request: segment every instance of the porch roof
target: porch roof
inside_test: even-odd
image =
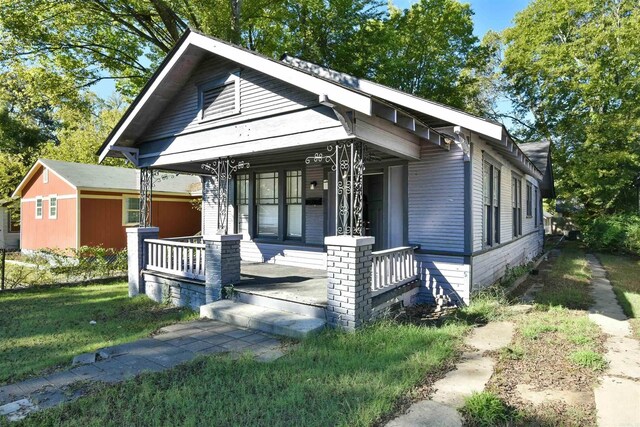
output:
[[[439,145],[444,145],[445,139],[438,128],[450,128],[457,126],[478,134],[490,143],[502,149],[521,170],[541,179],[542,173],[517,146],[503,125],[375,83],[322,67],[300,59],[286,56],[280,61],[206,35],[188,29],[151,78],[104,142],[98,153],[101,161],[107,156],[127,158],[136,162],[135,143],[150,123],[160,114],[182,87],[205,54],[212,53],[281,80],[286,81],[317,95],[320,104],[341,106],[364,115],[381,117],[415,134],[422,139],[431,141]],[[456,141],[456,136],[449,132],[449,141]]]

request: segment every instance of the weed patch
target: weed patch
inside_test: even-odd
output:
[[[474,393],[466,399],[464,404],[460,411],[464,417],[467,424],[472,426],[487,427],[511,423],[519,419],[519,414],[512,408],[508,406],[495,394],[491,392],[486,391]]]
[[[591,350],[583,350],[585,349],[572,352],[569,356],[570,360],[577,365],[586,368],[591,369],[595,371],[601,371],[605,369],[607,365],[606,361],[602,355]]]

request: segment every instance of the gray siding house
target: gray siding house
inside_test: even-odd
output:
[[[196,307],[219,303],[221,286],[243,282],[245,266],[263,263],[297,269],[299,276],[319,274],[324,280],[312,282],[326,295],[311,311],[333,325],[353,328],[392,305],[448,299],[456,303],[468,303],[473,291],[494,283],[509,268],[529,261],[541,253],[543,243],[542,198],[553,194],[548,144],[534,144],[542,155],[531,160],[501,125],[458,110],[291,57],[277,61],[189,30],[178,43],[105,141],[99,156],[126,157],[144,172],[140,176],[152,177],[155,169],[202,175],[202,238],[158,241],[156,228],[129,229],[130,293],[144,292],[157,299],[162,287],[171,289],[178,303]],[[153,178],[142,179],[141,204],[150,203]],[[245,303],[269,303],[245,296]]]

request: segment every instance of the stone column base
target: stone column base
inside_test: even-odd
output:
[[[210,303],[222,299],[222,287],[240,282],[241,259],[240,256],[240,242],[242,238],[242,234],[226,234],[224,235],[215,235],[202,237],[206,246],[205,263],[206,267],[205,278],[205,295],[206,303]]]
[[[126,229],[127,239],[128,272],[129,294],[130,297],[145,293],[145,284],[141,272],[146,266],[147,259],[146,248],[144,242],[145,239],[158,239],[159,235],[159,227],[134,227]]]

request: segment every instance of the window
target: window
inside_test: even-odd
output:
[[[49,179],[49,170],[48,168],[44,168],[43,175],[43,183],[46,184],[48,183]]]
[[[522,196],[521,194],[522,190],[522,185],[521,178],[516,177],[512,177],[512,215],[513,237],[521,236],[522,232],[522,206],[521,208]]]
[[[35,201],[35,218],[37,219],[41,219],[43,215],[43,201],[42,197],[37,197]]]
[[[247,174],[237,175],[236,186],[237,221],[237,233],[249,235],[249,175]]]
[[[532,217],[532,206],[534,202],[533,198],[532,189],[532,185],[530,182],[526,182],[526,215],[528,218]]]
[[[256,197],[257,235],[260,237],[270,237],[277,238],[279,235],[279,199],[278,172],[270,172],[268,173],[260,173],[256,174]]]
[[[199,89],[199,99],[201,115],[200,120],[209,120],[229,116],[240,112],[240,92],[239,75],[235,73],[224,79],[221,79],[204,84]]]
[[[539,217],[539,213],[538,208],[539,204],[538,195],[538,189],[536,186],[534,189],[534,205],[535,203],[534,224],[536,228],[540,224]]]
[[[57,196],[55,195],[50,195],[49,198],[49,213],[48,218],[51,219],[56,219],[57,217],[58,206],[57,205]]]
[[[485,246],[491,246],[500,242],[500,169],[491,163],[485,160],[483,164],[483,192],[484,214],[484,234]]]
[[[291,238],[302,238],[302,170],[296,170],[294,171],[286,171],[286,196],[285,201],[286,205],[287,231],[286,237]]]
[[[125,197],[123,200],[123,225],[138,225],[140,221],[140,214],[139,197]]]
[[[10,233],[16,233],[20,231],[20,217],[19,213],[12,209],[11,209],[9,210],[8,211],[8,228]]]

